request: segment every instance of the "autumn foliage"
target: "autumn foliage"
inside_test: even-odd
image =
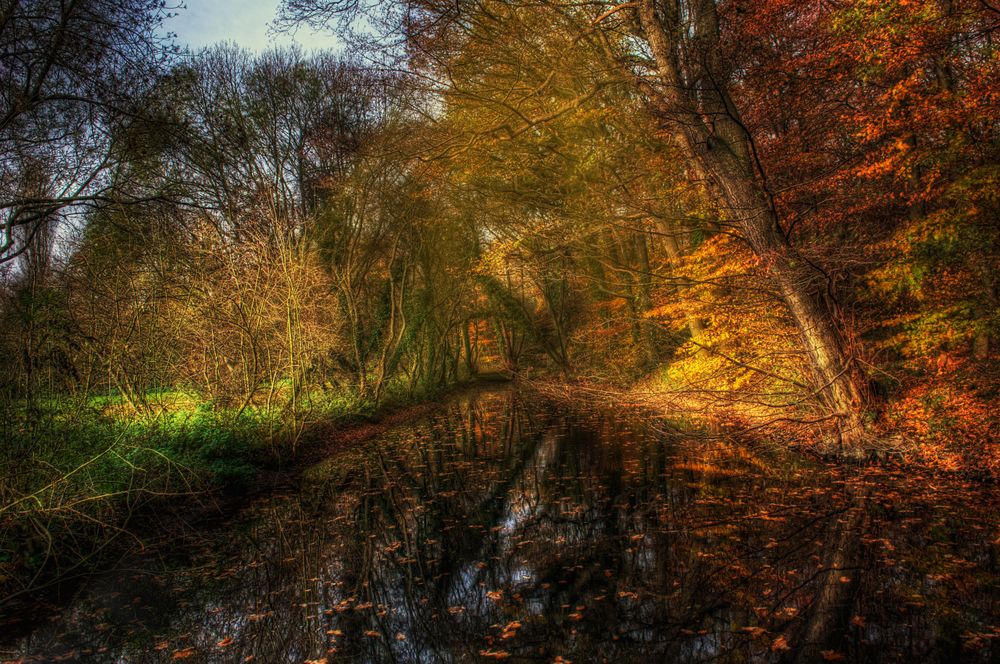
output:
[[[811,265],[813,293],[832,319],[851,370],[863,375],[861,415],[868,451],[977,472],[996,468],[997,421],[989,406],[996,399],[997,269],[1000,259],[997,134],[999,13],[987,3],[942,0],[843,3],[735,0],[718,4],[718,74],[746,133],[757,184],[770,199],[779,230],[799,262]],[[449,74],[458,81],[449,91],[461,173],[457,186],[475,191],[476,211],[503,241],[492,245],[489,264],[535,301],[537,325],[553,327],[570,341],[567,351],[576,377],[625,385],[640,377],[637,393],[662,405],[744,420],[798,444],[830,449],[814,431],[831,422],[831,403],[822,397],[796,329],[802,327],[773,273],[771,260],[750,243],[718,186],[671,139],[670,108],[648,86],[635,88],[609,58],[610,49],[572,32],[581,28],[558,7],[542,3],[511,17],[501,12],[464,37]],[[597,15],[611,44],[632,29],[626,9]],[[545,295],[554,269],[571,293],[569,310]],[[647,77],[660,71],[640,59],[627,65]],[[529,13],[546,34],[543,41],[525,25]]]

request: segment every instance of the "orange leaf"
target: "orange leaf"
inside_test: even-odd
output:
[[[480,656],[496,659],[504,659],[510,656],[509,652],[501,650],[481,650],[479,652]]]

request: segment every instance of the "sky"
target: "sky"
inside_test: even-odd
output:
[[[182,46],[189,46],[193,51],[223,41],[233,41],[249,50],[260,51],[275,45],[282,46],[297,44],[307,50],[332,48],[336,46],[336,37],[329,33],[316,33],[305,27],[300,28],[294,36],[287,33],[269,35],[269,25],[276,15],[280,0],[184,0],[185,8],[173,10],[179,15],[164,22],[164,30],[177,33],[177,42]]]

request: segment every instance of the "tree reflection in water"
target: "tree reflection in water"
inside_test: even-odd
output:
[[[470,391],[438,413],[307,471],[299,490],[272,494],[248,507],[233,524],[159,548],[86,585],[63,616],[19,643],[18,654],[45,661],[62,655],[95,661],[301,662],[308,660],[387,662],[531,661],[550,662],[994,661],[999,656],[996,492],[946,480],[899,476],[883,471],[823,467],[797,458],[655,429],[638,414],[567,411],[509,389]]]

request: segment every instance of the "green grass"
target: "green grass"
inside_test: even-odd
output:
[[[256,471],[254,463],[260,440],[258,423],[247,421],[231,423],[207,416],[179,416],[145,420],[109,416],[96,407],[51,402],[29,413],[9,413],[6,423],[6,443],[0,451],[0,467],[5,469],[0,477],[0,579],[30,586],[33,577],[52,567],[52,572],[82,564],[93,557],[109,536],[115,534],[149,503],[218,487],[234,487],[249,482]]]
[[[147,510],[200,493],[218,491],[240,492],[250,487],[261,470],[291,458],[308,441],[312,424],[361,420],[432,395],[414,395],[403,385],[393,385],[377,408],[348,392],[317,392],[305,395],[295,421],[286,407],[266,409],[257,404],[238,412],[179,390],[160,390],[146,394],[146,400],[156,408],[143,417],[136,414],[118,394],[93,395],[87,399],[57,398],[36,399],[30,409],[24,404],[8,404],[0,410],[0,434],[6,442],[0,448],[0,595],[28,591],[37,583],[73,569],[91,566],[110,538],[125,533]]]

